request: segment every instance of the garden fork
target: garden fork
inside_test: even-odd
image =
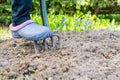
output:
[[[49,27],[48,26],[47,13],[46,8],[46,4],[45,0],[40,0],[40,7],[42,19],[43,26]],[[55,36],[58,40],[58,44],[60,48],[61,46],[60,39],[61,41],[61,39],[59,35],[58,34],[52,33],[53,34],[49,37],[51,40],[52,47],[55,48],[56,47],[55,42],[54,38],[55,40]],[[39,51],[38,47],[38,43],[37,42],[39,41],[34,41],[34,45],[35,53],[38,53]],[[46,40],[46,39],[43,40],[44,50],[48,50],[48,46]]]

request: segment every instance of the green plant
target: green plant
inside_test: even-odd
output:
[[[53,14],[52,13],[48,14],[48,18],[49,26],[52,30],[56,30],[59,31],[57,30],[64,31],[76,31],[76,32],[84,30],[91,30],[104,29],[108,29],[113,30],[120,29],[119,26],[120,26],[117,21],[113,18],[111,21],[109,18],[102,18],[94,14],[91,14],[91,12],[89,12],[85,14],[81,12],[79,12],[75,13],[73,16],[67,15],[69,14],[59,15],[61,14],[57,15]],[[37,15],[32,14],[34,15],[31,14],[32,19],[36,22],[42,25],[41,17],[36,14]]]
[[[5,0],[7,1],[1,4],[0,5],[0,23],[2,23],[6,24],[6,25],[10,23],[11,19],[11,9],[10,0]]]
[[[85,13],[85,14],[89,11],[93,12],[94,10],[94,6],[95,8],[96,3],[98,3],[99,8],[103,8],[107,7],[112,6],[111,9],[113,10],[117,8],[118,7],[119,9],[119,7],[115,5],[115,1],[113,0],[46,0],[47,10],[47,12],[51,14],[62,15],[66,14],[70,15],[74,15],[78,12],[80,11],[81,12]],[[3,23],[8,25],[10,23],[11,19],[11,5],[10,0],[6,0],[6,2],[5,3],[1,3],[0,6],[0,23]],[[40,6],[39,1],[41,0],[32,0],[33,2],[33,6],[31,12],[31,14],[38,16],[36,15],[40,14],[40,10],[39,9]]]

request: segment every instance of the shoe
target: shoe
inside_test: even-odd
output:
[[[29,21],[26,21],[23,23],[19,25],[14,27],[13,24],[10,24],[10,27],[9,25],[13,38],[23,38],[27,40],[32,40],[37,41],[38,40],[42,40],[46,38],[51,36],[52,34],[51,30],[47,27],[43,26],[41,26],[37,24],[31,20],[27,20]]]

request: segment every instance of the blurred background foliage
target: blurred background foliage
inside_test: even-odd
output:
[[[119,25],[118,21],[117,23],[116,20],[120,21],[119,20],[120,14],[119,16],[120,11],[119,0],[46,0],[46,3],[48,15],[49,25],[51,29],[56,30],[56,29],[61,30],[73,30],[78,31],[86,29],[93,29],[100,28],[104,28],[104,26],[109,26],[109,27],[114,25],[115,28],[116,24]],[[0,3],[0,24],[3,24],[8,25],[11,21],[11,5],[10,0],[6,0],[6,2],[2,3]],[[39,1],[41,0],[32,0],[33,2],[33,6],[31,12],[31,18],[36,22],[40,24],[42,24],[41,21],[40,10],[39,6],[40,8]],[[108,22],[108,24],[105,23]]]

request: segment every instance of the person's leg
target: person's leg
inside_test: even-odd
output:
[[[32,7],[32,0],[11,0],[12,6],[12,22],[14,26],[16,26],[26,21],[26,20],[30,20],[30,11]]]
[[[11,0],[12,6],[12,24],[10,24],[10,29],[12,33],[12,36],[15,38],[20,38],[20,37],[24,38],[28,40],[42,40],[46,38],[51,36],[52,34],[51,30],[47,27],[41,26],[35,23],[31,20],[30,19],[30,10],[32,6],[32,0]]]

